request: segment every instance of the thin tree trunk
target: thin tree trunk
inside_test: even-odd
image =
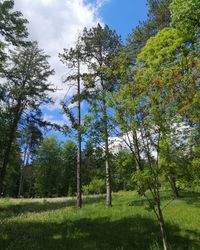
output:
[[[19,188],[18,193],[18,198],[20,198],[23,192],[23,188],[24,178],[23,174],[24,168],[24,164],[21,169],[20,178]]]
[[[80,89],[80,67],[79,54],[78,56],[78,74],[77,81],[78,87],[77,85],[78,103],[78,111],[77,128],[77,144],[78,142],[77,149],[77,208],[81,208],[82,206],[82,200],[81,183],[81,106]]]
[[[106,182],[106,206],[108,207],[112,206],[111,188],[110,179],[110,175],[109,158],[109,153],[108,136],[108,128],[107,123],[108,117],[107,119],[106,102],[105,97],[103,97],[103,120],[104,132],[105,150],[105,164]]]
[[[29,157],[30,155],[28,151],[28,145],[27,143],[24,153],[24,157],[23,162],[21,167],[20,180],[18,193],[18,197],[22,197],[21,196],[23,192],[24,180],[24,170],[25,166],[27,166],[29,161]]]
[[[158,210],[159,220],[161,235],[162,236],[163,248],[164,250],[168,250],[168,244],[166,232],[165,228],[165,224],[163,214],[160,206],[160,202],[158,205]]]
[[[138,142],[137,133],[136,131],[132,131],[133,135],[132,136],[134,147],[135,157],[136,169],[138,170],[142,170],[141,164],[141,160],[139,147]]]

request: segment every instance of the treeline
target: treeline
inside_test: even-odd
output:
[[[23,164],[19,153],[13,156],[15,160],[13,164],[9,166],[5,186],[5,196],[22,197],[28,198],[32,197],[53,197],[74,196],[76,193],[76,188],[77,184],[76,177],[77,147],[75,143],[69,140],[65,143],[61,142],[54,136],[49,136],[42,139],[40,145],[36,151],[31,151],[31,157],[32,161],[25,161]],[[104,170],[103,172],[105,157],[102,147],[95,148],[92,142],[88,141],[82,152],[82,189],[84,194],[100,194],[105,193],[105,189]],[[132,190],[134,187],[132,182],[131,184],[131,176],[135,169],[132,155],[129,151],[124,149],[117,154],[110,155],[110,159],[112,162],[112,183],[113,191],[126,190]],[[27,151],[30,145],[26,145]]]
[[[41,105],[50,102],[49,93],[54,90],[48,82],[48,77],[54,73],[49,66],[47,55],[39,49],[37,43],[28,41],[28,35],[26,27],[27,20],[23,19],[22,14],[13,10],[14,1],[4,1],[0,3],[0,31],[3,38],[0,44],[0,72],[1,76],[0,99],[0,193],[13,195],[25,193],[29,196],[47,196],[77,194],[77,208],[82,206],[82,190],[86,193],[106,193],[106,206],[112,206],[112,191],[136,188],[139,194],[145,197],[159,222],[164,249],[169,249],[160,195],[160,190],[170,184],[174,197],[179,198],[179,189],[199,187],[200,181],[200,96],[199,87],[200,57],[200,4],[199,0],[148,0],[148,18],[134,29],[128,37],[124,46],[119,36],[107,26],[102,27],[99,23],[96,27],[83,30],[73,48],[64,50],[59,56],[62,62],[71,70],[65,80],[66,86],[75,86],[77,91],[73,97],[62,102],[63,111],[71,120],[71,128],[62,128],[64,132],[71,132],[77,137],[76,144],[70,140],[63,144],[54,137],[42,138],[41,127],[54,125],[45,123],[42,119]],[[113,155],[110,143],[111,136],[119,137],[126,145],[127,150],[122,150],[118,155]],[[81,106],[82,101],[88,104],[88,114],[83,116]],[[92,141],[81,148],[83,139]]]

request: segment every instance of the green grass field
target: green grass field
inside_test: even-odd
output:
[[[145,207],[146,203],[145,198],[139,198],[136,192],[120,192],[113,195],[113,208],[104,208],[104,196],[88,197],[84,198],[84,207],[80,210],[74,209],[75,200],[71,198],[37,199],[0,199],[0,249],[15,250],[29,250],[33,249],[50,250],[65,249],[82,250],[86,249],[91,250],[99,249],[106,250],[125,250],[134,249],[138,250],[157,249],[162,249],[162,244],[160,237],[159,226],[153,213],[146,210]],[[183,193],[181,199],[170,202],[169,194],[162,193],[163,206],[168,205],[164,210],[164,214],[166,219],[168,235],[171,249],[180,250],[200,250],[200,194]]]

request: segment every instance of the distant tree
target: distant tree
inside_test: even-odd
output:
[[[135,170],[136,172],[135,161],[133,155],[130,151],[126,149],[121,149],[117,154],[112,157],[113,158],[111,162],[112,162],[112,180],[115,192],[116,191],[123,190],[125,191],[131,189],[131,179],[134,172]]]
[[[59,141],[54,135],[45,138],[37,151],[36,156],[32,163],[35,175],[35,179],[34,182],[36,195],[44,197],[51,196],[55,195],[62,196],[72,195],[76,193],[76,173],[77,153],[77,149],[76,145],[73,141],[69,140],[64,143]]]
[[[63,163],[62,154],[62,149],[61,142],[58,142],[57,138],[55,136],[51,136],[45,138],[42,143],[38,150],[36,158],[34,162],[35,174],[35,188],[36,194],[41,196],[44,197],[51,196],[59,193],[62,183],[61,183]]]
[[[43,138],[42,133],[38,127],[33,124],[28,124],[27,128],[26,126],[21,132],[20,130],[20,137],[18,140],[18,142],[21,148],[22,160],[23,158],[22,163],[20,169],[20,179],[19,184],[18,197],[19,197],[24,194],[23,193],[24,180],[26,176],[27,169],[25,168],[29,168],[30,164],[31,161],[34,160],[37,148],[40,144]]]
[[[12,155],[11,153],[7,174],[5,178],[5,191],[4,195],[6,196],[13,197],[17,197],[19,184],[20,172],[20,167],[22,163],[21,158],[20,152],[20,148],[17,142],[15,141],[13,144]]]
[[[66,141],[63,145],[62,153],[63,163],[61,180],[62,186],[62,195],[70,195],[68,196],[75,194],[77,191],[77,180],[76,176],[77,164],[77,146],[73,141],[69,140],[70,141]]]
[[[91,141],[89,140],[87,141],[82,153],[82,179],[83,185],[89,185],[92,179],[96,178],[99,179],[103,179],[105,175],[103,171],[101,170],[104,168],[105,160],[105,155],[103,149],[104,148],[98,147]]]

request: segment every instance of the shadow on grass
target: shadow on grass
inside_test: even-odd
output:
[[[58,201],[54,200],[41,199],[41,201],[34,201],[30,202],[22,201],[21,203],[17,204],[9,204],[4,207],[0,207],[0,218],[4,218],[2,219],[8,218],[22,214],[29,213],[36,213],[60,209],[68,207],[75,207],[76,205],[76,200],[75,198],[73,199],[66,199]],[[85,197],[83,203],[84,201],[84,205],[89,204],[100,202],[103,204],[104,200],[104,196],[96,196],[92,197]]]
[[[149,203],[145,197],[142,197],[138,195],[139,198],[137,199],[135,199],[129,202],[128,205],[131,206],[140,206],[147,205]],[[161,202],[168,201],[172,201],[175,199],[169,194],[165,194],[164,192],[164,196],[161,192]],[[149,201],[150,199],[153,203],[153,200],[149,194]]]
[[[0,243],[1,249],[20,250],[35,249],[62,250],[66,249],[71,250],[121,250],[139,250],[162,249],[162,244],[160,238],[159,226],[156,221],[148,218],[144,218],[136,215],[135,217],[127,218],[115,221],[111,221],[109,217],[105,217],[97,219],[91,219],[67,220],[61,223],[50,223],[46,222],[40,223],[25,223],[5,224],[0,226]],[[196,250],[200,249],[200,243],[195,239],[191,240],[189,234],[188,238],[181,237],[179,234],[179,228],[168,224],[167,228],[171,249],[182,250]]]
[[[198,192],[182,192],[181,195],[182,195],[182,199],[188,204],[193,205],[199,207],[200,207],[200,193]]]
[[[161,192],[161,202],[167,202],[165,201],[171,202],[169,201],[173,202],[173,200],[182,200],[188,204],[193,205],[199,207],[200,205],[200,193],[196,192],[187,192],[181,191],[180,193],[180,197],[178,199],[174,199],[174,197],[168,192]],[[129,202],[128,205],[131,206],[140,206],[147,205],[148,203],[147,199],[144,197],[140,197],[137,199],[135,199]]]

